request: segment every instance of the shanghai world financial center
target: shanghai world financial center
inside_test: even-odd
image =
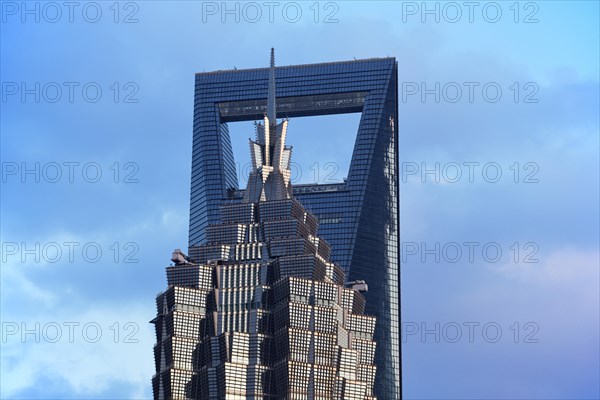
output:
[[[397,62],[393,57],[314,64],[274,67],[273,52],[270,67],[197,73],[195,85],[189,240],[188,255],[176,249],[167,268],[168,288],[157,296],[155,363],[156,373],[152,379],[154,399],[401,399],[399,247],[398,134]],[[344,133],[355,143],[347,177],[341,184],[290,184],[291,134],[294,118],[345,113],[361,113],[358,131]],[[255,139],[250,141],[252,168],[246,189],[239,187],[231,141],[242,139],[229,136],[228,122],[255,121]],[[311,149],[295,148],[298,153]]]

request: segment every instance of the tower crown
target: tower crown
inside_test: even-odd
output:
[[[290,171],[291,147],[286,147],[285,142],[288,123],[288,119],[284,119],[281,123],[277,123],[276,112],[276,80],[274,54],[274,48],[271,49],[267,104],[263,123],[256,123],[256,141],[249,140],[252,164],[253,168],[248,180],[248,185],[245,194],[245,201],[252,202],[292,198],[292,193],[290,183]]]

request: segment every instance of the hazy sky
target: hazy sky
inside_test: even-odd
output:
[[[194,73],[221,69],[266,67],[271,47],[275,47],[278,66],[390,56],[398,59],[400,121],[403,360],[403,386],[406,399],[599,399],[599,377],[599,7],[596,1],[486,2],[168,2],[1,2],[1,320],[1,398],[150,399],[153,361],[155,295],[166,287],[165,269],[173,249],[187,247],[193,113]],[[294,147],[295,183],[337,181],[346,176],[360,115],[291,119],[288,140]],[[244,171],[252,122],[229,125],[240,172]]]

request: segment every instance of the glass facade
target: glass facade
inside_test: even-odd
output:
[[[304,240],[312,231],[312,223],[294,217],[281,221],[257,220],[257,209],[249,209],[248,198],[256,195],[256,189],[239,190],[227,122],[263,119],[271,74],[269,68],[209,72],[196,75],[189,244],[190,256],[186,263],[175,265],[171,276],[189,276],[195,290],[208,293],[215,288],[198,284],[200,272],[186,272],[187,262],[219,259],[250,260],[267,255],[281,259],[274,263],[280,280],[286,278],[288,292],[295,279],[310,281],[317,278],[339,283],[344,275],[348,281],[368,281],[370,290],[355,301],[339,296],[339,301],[355,314],[340,324],[353,335],[336,334],[338,367],[313,361],[329,358],[316,350],[333,338],[327,336],[331,321],[340,321],[340,317],[315,302],[325,300],[309,293],[293,295],[309,300],[282,303],[283,312],[260,313],[260,307],[247,309],[249,292],[256,298],[258,293],[222,288],[219,296],[233,299],[231,316],[214,316],[215,304],[189,305],[197,308],[196,316],[224,334],[234,327],[242,334],[249,325],[287,327],[287,340],[299,349],[311,348],[312,367],[308,368],[299,360],[290,359],[274,368],[275,382],[283,385],[292,380],[309,391],[288,398],[323,398],[318,382],[329,381],[332,376],[340,376],[348,381],[332,388],[329,394],[343,392],[349,399],[352,393],[366,393],[370,376],[375,378],[374,395],[381,399],[401,399],[401,386],[399,272],[397,86],[397,65],[394,57],[319,64],[278,67],[275,72],[277,104],[272,111],[285,118],[355,112],[362,112],[347,180],[341,185],[299,185],[292,189],[293,196],[310,215],[315,215],[320,222],[319,230],[320,244]],[[211,371],[193,372],[185,377],[170,376],[166,381],[192,379],[204,384],[189,385],[189,397],[201,395],[194,388],[214,389],[218,392],[221,377],[237,375],[235,366],[223,365]],[[247,347],[252,355],[273,352],[272,341],[230,336],[201,343],[198,337],[190,340],[203,349],[204,357],[222,351],[218,341],[238,341],[240,350]],[[320,328],[307,338],[295,333],[294,315],[310,315],[319,316]],[[242,372],[247,391],[249,379],[256,387],[265,385],[265,364],[253,363]],[[262,271],[259,263],[246,269],[244,277],[223,279],[257,279],[261,282],[275,282],[271,270]],[[168,291],[158,297],[159,309],[167,302]],[[293,232],[293,239],[281,240],[283,232]],[[374,325],[374,341],[369,338],[369,323]],[[161,375],[160,371],[153,381],[156,389]],[[371,352],[374,356],[373,365],[368,363]],[[164,353],[164,345],[154,352]],[[251,357],[239,350],[240,357]],[[178,350],[186,347],[177,341]],[[225,303],[215,298],[216,305]]]

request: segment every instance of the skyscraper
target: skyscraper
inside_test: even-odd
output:
[[[294,197],[290,181],[291,148],[285,147],[288,119],[277,124],[276,109],[274,55],[272,49],[267,106],[263,124],[256,124],[256,141],[249,141],[253,166],[243,198],[232,199],[220,205],[220,222],[207,226],[205,243],[190,247],[189,257],[177,250],[173,254],[174,265],[167,268],[168,290],[157,297],[155,361],[157,373],[153,379],[154,398],[249,399],[372,399],[376,368],[374,361],[376,344],[373,340],[375,317],[364,315],[366,285],[364,281],[345,282],[345,273],[330,260],[330,245],[317,236],[318,222]]]
[[[377,344],[375,362],[377,366],[376,393],[379,399],[396,400],[401,397],[401,378],[399,273],[398,112],[397,64],[395,58],[375,58],[371,59],[276,67],[276,112],[279,117],[292,117],[349,113],[362,113],[357,132],[347,132],[348,139],[355,142],[347,178],[344,183],[321,185],[297,185],[293,187],[294,198],[320,220],[319,235],[331,245],[331,260],[345,272],[348,280],[367,280],[370,290],[367,294],[366,314],[376,316],[375,340]],[[228,122],[262,120],[270,73],[268,68],[217,71],[196,74],[195,92],[189,246],[206,242],[209,224],[219,223],[219,208],[223,201],[234,201],[240,194],[228,128]]]

